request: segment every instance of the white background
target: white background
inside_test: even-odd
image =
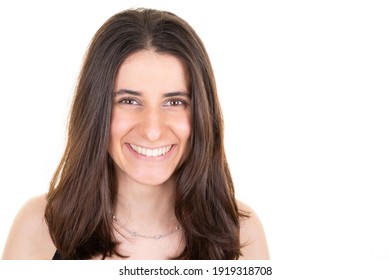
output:
[[[84,53],[92,36],[108,17],[125,8],[142,6],[170,10],[183,18],[191,24],[205,43],[214,67],[226,125],[226,150],[236,187],[237,197],[251,206],[262,220],[267,236],[272,259],[390,259],[390,208],[388,191],[390,184],[390,11],[385,1],[276,1],[84,1],[24,1],[2,1],[0,5],[0,230],[0,255],[14,216],[28,198],[47,192],[49,182],[63,151],[66,121],[73,90]]]

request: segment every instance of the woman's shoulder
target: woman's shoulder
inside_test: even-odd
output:
[[[5,259],[51,259],[55,251],[55,247],[51,239],[47,225],[44,216],[46,204],[46,195],[42,195],[29,199],[19,211],[14,220],[5,245],[2,258]]]
[[[257,215],[250,206],[240,201],[237,201],[237,205],[240,211],[248,215],[245,217],[241,218],[240,225],[240,241],[242,246],[243,246],[241,250],[242,254],[241,259],[256,260],[254,259],[260,260],[260,259],[264,260],[269,259],[268,247],[265,234],[262,223]]]

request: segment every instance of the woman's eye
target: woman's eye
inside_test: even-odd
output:
[[[165,103],[166,105],[167,106],[180,106],[187,105],[187,104],[184,100],[176,99],[171,99],[173,100],[169,100]]]
[[[139,102],[137,100],[130,98],[125,98],[120,100],[119,99],[119,103],[123,104],[134,105],[139,105]]]

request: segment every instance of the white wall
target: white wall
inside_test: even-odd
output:
[[[63,151],[66,120],[73,88],[83,55],[93,34],[108,17],[124,8],[144,6],[170,10],[187,20],[197,31],[205,43],[214,66],[226,124],[226,150],[236,185],[237,197],[252,206],[264,223],[272,259],[305,258],[329,259],[340,258],[390,258],[390,231],[388,193],[390,178],[390,81],[390,29],[389,10],[383,1],[229,1],[38,1],[21,1],[0,2],[0,129],[0,254],[14,216],[28,198],[46,192],[50,178]]]

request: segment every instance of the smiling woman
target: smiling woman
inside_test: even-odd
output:
[[[80,74],[68,126],[68,142],[62,159],[53,177],[48,194],[29,201],[16,217],[4,250],[4,259],[76,259],[268,259],[268,249],[263,229],[256,215],[249,207],[235,200],[234,189],[225,155],[223,140],[223,123],[212,68],[205,48],[193,29],[183,20],[172,13],[147,9],[125,10],[113,16],[97,31],[91,43]]]

